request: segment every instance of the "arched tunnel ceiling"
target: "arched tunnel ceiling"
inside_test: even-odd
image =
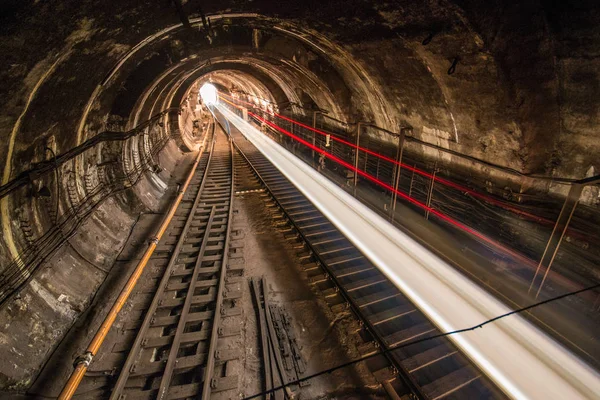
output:
[[[32,2],[9,2],[3,19],[0,51],[9,67],[1,72],[3,118],[0,127],[2,153],[6,155],[3,182],[23,170],[39,156],[39,143],[54,135],[58,149],[67,149],[102,130],[110,114],[126,118],[149,85],[166,71],[181,75],[198,68],[198,75],[221,68],[248,72],[261,79],[277,101],[299,101],[303,91],[319,106],[348,121],[367,120],[392,130],[409,124],[419,138],[492,162],[524,171],[578,178],[597,168],[599,104],[598,98],[600,30],[595,22],[600,13],[595,2],[578,2],[578,7],[543,1],[520,2],[436,1],[425,4],[413,1],[379,2],[366,1],[334,2],[254,2],[250,4],[184,1],[184,8],[194,23],[192,30],[182,27],[174,7],[166,2],[129,2],[107,3],[63,1],[54,6]],[[200,6],[209,17],[214,35],[209,39],[201,27]],[[454,60],[458,60],[454,74],[447,73]]]
[[[169,107],[178,107],[197,93],[198,85],[209,80],[232,92],[248,93],[286,107],[319,107],[341,121],[368,121],[394,132],[409,125],[417,138],[487,162],[516,169],[523,173],[575,178],[598,173],[600,105],[600,13],[598,1],[579,1],[576,5],[555,1],[403,0],[383,2],[370,0],[290,1],[181,1],[192,27],[185,27],[171,1],[119,1],[59,0],[52,2],[7,0],[0,8],[0,52],[4,68],[0,68],[0,162],[3,185],[48,157],[46,145],[60,155],[105,130],[126,131]],[[112,198],[70,242],[77,253],[69,253],[83,272],[85,257],[111,264],[140,208],[149,209],[164,193],[157,173],[152,175],[129,193]],[[30,219],[34,236],[40,237],[54,225],[45,207],[23,191],[1,199],[0,265],[5,269],[30,244],[20,225],[21,214]],[[93,150],[64,167],[61,194],[57,196],[57,210],[66,215],[71,204],[87,198],[101,175],[97,170],[107,157],[135,158],[135,148]],[[26,353],[29,361],[13,374],[22,384],[35,376],[40,360],[37,350],[15,335],[14,344]],[[61,258],[39,274],[41,285],[50,290],[58,282],[69,282]],[[35,297],[29,308],[1,313],[4,319],[47,322]],[[47,351],[72,322],[68,314],[37,337]],[[69,290],[85,305],[101,280],[99,272],[91,282],[76,281]],[[160,166],[173,169],[182,153],[172,144]],[[202,24],[201,9],[210,21],[209,29]],[[472,171],[486,181],[489,170]]]

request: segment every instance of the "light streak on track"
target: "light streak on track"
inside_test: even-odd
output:
[[[216,107],[236,127],[339,229],[420,309],[443,331],[450,331],[475,325],[511,310],[415,241],[282,147],[223,106]],[[555,341],[518,315],[513,315],[477,330],[448,336],[475,364],[511,397],[519,399],[597,399],[600,392],[600,375]]]

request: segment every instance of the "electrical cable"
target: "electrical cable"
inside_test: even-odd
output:
[[[373,354],[368,355],[321,371],[289,382],[288,383],[244,398],[243,400],[249,400],[269,394],[293,384],[299,384],[314,378],[376,357],[403,348],[416,344],[439,338],[475,330],[489,324],[512,315],[518,314],[523,312],[540,306],[549,303],[584,292],[600,288],[600,283],[595,285],[538,302],[522,308],[508,312],[487,320],[479,324],[470,327],[434,335],[393,346]]]
[[[49,257],[73,235],[87,217],[105,200],[110,196],[134,186],[142,177],[144,172],[149,169],[148,156],[143,153],[140,161],[141,165],[137,165],[118,180],[107,186],[101,184],[95,187],[93,192],[81,199],[76,209],[71,209],[69,215],[63,215],[64,219],[60,221],[57,214],[57,221],[52,228],[47,231],[33,243],[22,251],[18,258],[14,259],[0,275],[0,304],[4,303],[24,285],[33,275],[38,266]],[[172,137],[166,136],[163,140],[157,143],[150,150],[151,155],[157,154]],[[124,184],[128,178],[131,185]]]
[[[55,177],[56,199],[55,222],[54,220],[55,224],[58,219],[59,208],[60,196],[60,183],[59,181],[60,177],[60,173],[58,165],[57,160],[56,154],[53,149],[48,146],[47,145],[45,149],[51,153],[53,157],[54,163]]]
[[[102,142],[111,141],[124,141],[130,138],[138,135],[147,127],[158,120],[164,115],[172,111],[178,110],[178,108],[168,108],[153,116],[127,132],[117,132],[105,131],[98,134],[87,140],[81,144],[57,156],[54,162],[43,162],[36,164],[31,169],[24,171],[15,178],[5,184],[0,186],[0,198],[4,197],[16,190],[54,169],[57,165],[61,165],[87,150]]]

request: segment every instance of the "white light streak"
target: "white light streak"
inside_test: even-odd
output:
[[[224,107],[218,106],[219,110],[358,248],[441,330],[445,332],[473,326],[510,311],[505,305],[374,212],[246,122]],[[597,399],[600,392],[600,375],[547,335],[518,315],[513,315],[473,331],[449,336],[449,339],[507,394],[516,399]]]

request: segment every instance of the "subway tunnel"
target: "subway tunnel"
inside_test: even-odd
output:
[[[485,362],[459,338],[400,354],[395,345],[468,327],[449,323],[456,310],[436,308],[407,283],[413,278],[426,283],[415,267],[429,260],[448,274],[458,274],[455,293],[484,291],[487,300],[471,307],[487,320],[514,309],[529,333],[557,353],[530,352],[549,366],[565,357],[588,378],[563,378],[581,399],[598,396],[600,281],[600,178],[600,98],[600,7],[593,1],[389,1],[155,1],[86,2],[62,0],[55,3],[6,1],[0,14],[1,93],[0,146],[2,166],[0,264],[0,393],[7,398],[58,398],[76,366],[87,366],[75,398],[208,398],[246,398],[272,389],[275,398],[440,398],[535,398],[546,370],[530,371],[537,389],[519,391]],[[243,267],[222,268],[224,281],[214,289],[237,314],[206,322],[208,358],[186,369],[190,350],[155,347],[147,368],[143,362],[145,338],[141,326],[168,315],[149,310],[158,291],[188,283],[191,295],[174,294],[186,311],[198,295],[186,279],[164,289],[153,271],[161,263],[152,258],[97,353],[85,350],[151,246],[167,270],[184,258],[174,241],[193,239],[183,215],[197,206],[202,190],[220,191],[220,169],[231,165],[227,203],[199,216],[198,244],[224,212],[224,260],[242,259]],[[370,248],[350,226],[356,216],[337,218],[311,187],[315,173],[327,180],[342,203],[368,208],[385,238],[402,233],[427,254],[411,264],[397,258],[398,275],[385,268],[383,240]],[[277,190],[283,183],[307,199],[300,210],[332,227],[308,232]],[[353,264],[343,271],[326,255],[342,251],[365,260],[369,268]],[[176,342],[194,326],[177,323],[161,327],[161,334]],[[386,294],[386,309],[364,299]],[[272,316],[277,338],[261,329],[262,317],[267,328]],[[217,90],[215,99],[200,95],[209,85]],[[226,336],[230,324],[243,326],[237,334]],[[320,245],[344,239],[343,249]],[[183,320],[185,313],[178,308],[167,316]],[[282,368],[287,350],[295,367]],[[155,232],[167,220],[165,239]],[[319,234],[331,235],[316,243],[310,236]],[[162,364],[175,371],[166,380]],[[201,344],[194,344],[194,357],[200,357]],[[506,354],[517,364],[521,354]],[[390,340],[404,331],[408,339]],[[201,312],[215,311],[213,303]]]

